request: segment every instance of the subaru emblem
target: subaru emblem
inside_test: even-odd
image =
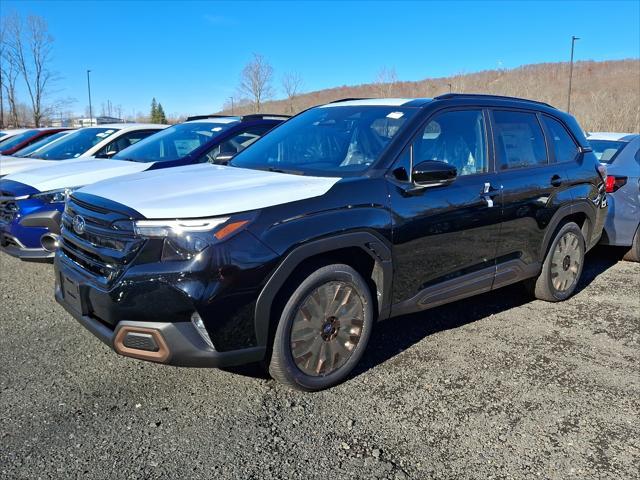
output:
[[[78,215],[74,217],[73,222],[73,229],[76,233],[80,235],[84,233],[85,231],[85,220],[82,216]]]

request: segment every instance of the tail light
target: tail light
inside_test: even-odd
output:
[[[607,176],[606,181],[606,193],[612,193],[616,191],[622,187],[627,183],[627,177],[623,176]]]

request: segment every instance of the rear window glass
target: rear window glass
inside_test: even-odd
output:
[[[547,160],[546,146],[544,136],[536,115],[532,113],[511,111],[494,111],[495,134],[496,146],[501,169],[512,169],[529,167],[546,164]]]
[[[628,143],[629,142],[605,140],[589,140],[589,142],[597,159],[602,163],[611,164]]]

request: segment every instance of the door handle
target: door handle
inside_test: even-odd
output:
[[[557,187],[561,186],[562,184],[562,179],[559,175],[555,174],[557,175],[553,175],[550,182],[552,186]]]
[[[487,203],[488,208],[492,208],[494,205],[493,197],[497,196],[499,194],[499,190],[493,187],[490,182],[485,182],[481,196]]]

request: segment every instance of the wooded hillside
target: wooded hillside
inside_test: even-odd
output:
[[[297,95],[292,101],[284,100],[263,102],[261,111],[271,113],[294,113],[311,106],[349,97],[432,97],[448,92],[450,87],[453,92],[485,93],[523,97],[545,102],[566,111],[567,103],[569,63],[544,63],[524,66],[514,69],[490,70],[444,78],[436,78],[417,81],[406,81],[380,82],[355,86],[344,86]],[[582,61],[574,64],[571,111],[577,118],[584,129],[592,131],[640,132],[640,59],[614,61]],[[252,105],[235,105],[235,114],[252,112]],[[230,113],[230,108],[223,112]]]

